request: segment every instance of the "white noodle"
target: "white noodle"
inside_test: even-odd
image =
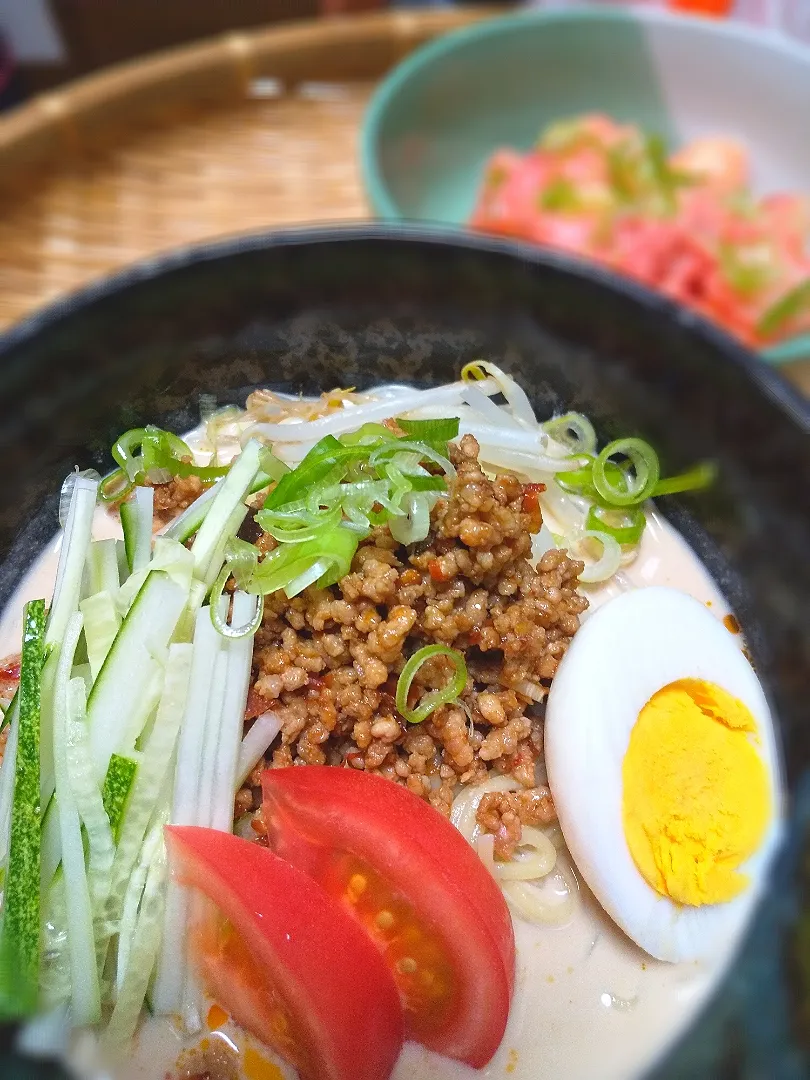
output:
[[[504,882],[502,887],[508,902],[518,914],[528,921],[553,926],[560,926],[570,921],[575,911],[579,890],[578,881],[571,867],[560,860],[552,873],[534,883],[519,881]]]
[[[458,382],[429,390],[413,390],[381,400],[375,399],[362,404],[335,410],[335,414],[310,421],[301,421],[290,423],[255,423],[242,438],[253,436],[279,442],[315,441],[329,434],[335,436],[355,431],[365,423],[378,422],[399,415],[407,414],[427,404],[434,406],[451,406],[461,401],[464,383]],[[498,387],[491,379],[479,383],[479,388],[486,393],[497,393]]]

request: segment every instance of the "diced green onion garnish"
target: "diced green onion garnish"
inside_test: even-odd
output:
[[[594,487],[603,501],[614,506],[631,506],[642,502],[651,497],[659,480],[659,464],[657,455],[649,444],[639,438],[622,438],[609,443],[599,454],[593,464],[592,476]],[[619,455],[630,460],[634,473],[625,473],[623,482],[617,482],[609,469],[612,458]]]
[[[554,418],[542,424],[542,430],[554,440],[561,443],[567,447],[572,455],[595,454],[597,445],[596,434],[592,425],[585,415],[575,412],[570,412]]]
[[[711,485],[716,479],[718,470],[715,462],[700,462],[687,471],[676,476],[659,480],[653,492],[653,497],[703,489]]]
[[[396,423],[409,438],[426,444],[444,455],[447,453],[447,444],[458,437],[459,429],[459,418],[452,418],[425,420],[411,420],[404,418],[397,418]]]
[[[621,545],[632,545],[638,543],[643,533],[646,522],[643,510],[638,507],[629,507],[625,509],[618,509],[608,508],[597,504],[590,507],[586,518],[585,529],[606,534],[614,539]]]
[[[182,439],[170,432],[152,425],[142,428],[132,429],[122,434],[112,448],[112,456],[130,485],[143,484],[145,480],[152,478],[154,472],[166,472],[173,477],[195,476],[204,481],[212,481],[228,472],[229,465],[218,465],[199,466],[194,463],[192,450]],[[110,477],[105,482],[105,498],[110,497],[107,487]]]
[[[395,698],[397,710],[411,724],[420,723],[439,706],[456,701],[465,688],[467,680],[467,670],[463,655],[458,651],[441,644],[422,647],[408,659],[398,679]],[[426,661],[437,655],[447,656],[455,665],[455,674],[448,684],[443,688],[429,693],[423,697],[417,708],[411,710],[408,706],[408,697],[412,682],[417,672]]]

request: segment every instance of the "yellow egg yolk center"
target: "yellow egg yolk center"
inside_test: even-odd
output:
[[[669,684],[654,695],[643,708],[633,728],[623,763],[623,826],[630,852],[641,875],[658,893],[679,903],[697,906],[728,901],[745,889],[749,879],[737,869],[754,853],[762,842],[770,815],[771,799],[767,773],[756,744],[756,723],[748,708],[720,687],[704,681],[687,679]]]

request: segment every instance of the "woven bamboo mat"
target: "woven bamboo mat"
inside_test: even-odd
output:
[[[362,115],[374,85],[395,62],[426,40],[492,13],[480,9],[389,12],[353,18],[326,20],[229,35],[114,68],[47,94],[0,120],[0,329],[111,270],[166,250],[224,234],[307,222],[351,220],[369,216],[359,173],[357,142]],[[795,365],[792,373],[810,394],[810,366]]]

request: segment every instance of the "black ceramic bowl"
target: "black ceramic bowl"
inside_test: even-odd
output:
[[[810,731],[807,706],[810,665],[810,408],[780,378],[720,332],[640,287],[548,253],[491,241],[392,228],[261,235],[185,251],[122,273],[39,315],[0,339],[0,434],[3,484],[0,490],[0,603],[5,603],[19,577],[56,528],[56,497],[62,478],[74,464],[106,470],[112,436],[148,420],[181,431],[197,422],[200,393],[240,403],[257,384],[310,395],[337,385],[363,388],[392,379],[426,385],[450,380],[469,359],[487,357],[519,376],[541,414],[574,407],[590,415],[603,437],[636,431],[659,449],[666,472],[677,472],[702,457],[718,460],[721,476],[714,490],[684,502],[664,500],[664,510],[708,566],[739,617],[780,722],[791,798],[791,827],[768,894],[740,957],[710,1008],[657,1073],[658,1077],[797,1077],[807,1075],[809,928],[800,929],[803,845],[810,808]],[[4,1059],[0,1074],[11,1075],[11,1058]]]

